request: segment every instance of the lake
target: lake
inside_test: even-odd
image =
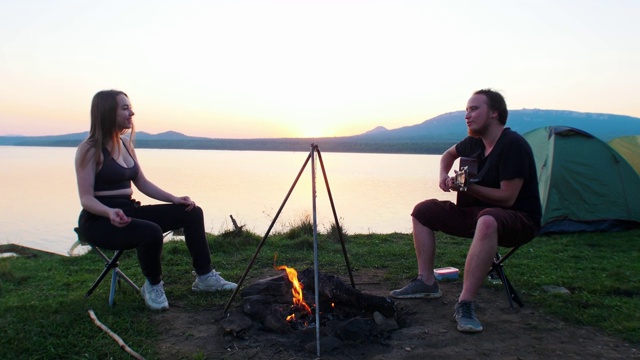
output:
[[[232,228],[231,215],[242,225],[261,236],[266,232],[309,154],[308,150],[293,152],[145,149],[137,149],[139,161],[146,176],[157,185],[175,195],[188,195],[204,210],[206,231],[216,234]],[[444,193],[437,187],[440,155],[325,153],[320,149],[337,215],[347,234],[411,232],[410,212],[416,203],[426,198],[455,199],[455,193]],[[76,184],[74,165],[75,148],[0,146],[1,185],[4,193],[0,225],[0,244],[11,243],[65,255],[76,239],[73,229],[76,225],[80,207]],[[312,170],[309,162],[277,220],[271,233],[285,230],[302,218],[312,215]],[[319,161],[316,159],[316,211],[319,231],[324,232],[333,224],[333,215]],[[134,198],[145,204],[158,202],[141,194],[134,189]]]

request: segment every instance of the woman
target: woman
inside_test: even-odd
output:
[[[81,236],[94,245],[106,249],[136,249],[141,269],[146,281],[140,290],[147,306],[154,310],[168,309],[168,302],[163,289],[161,259],[163,244],[163,232],[183,228],[187,247],[190,253],[196,279],[192,286],[193,291],[233,290],[238,285],[226,281],[212,268],[210,253],[204,230],[203,211],[187,196],[177,197],[163,190],[146,178],[137,159],[133,144],[134,133],[133,118],[134,114],[129,98],[124,92],[113,90],[99,91],[93,98],[91,108],[91,124],[89,136],[78,146],[75,161],[78,188],[82,209],[79,218],[79,229]],[[141,193],[167,204],[143,205],[133,199],[132,182]],[[129,138],[120,136],[130,131]]]

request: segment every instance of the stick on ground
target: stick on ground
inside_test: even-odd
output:
[[[89,315],[93,322],[115,340],[122,349],[136,359],[140,360],[144,360],[144,357],[139,354],[133,350],[127,345],[124,342],[120,337],[99,321],[92,310],[89,310]]]

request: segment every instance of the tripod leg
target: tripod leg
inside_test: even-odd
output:
[[[355,288],[355,284],[352,273],[350,263],[348,257],[344,240],[342,235],[342,230],[340,226],[335,207],[330,188],[327,175],[325,169],[320,150],[316,148],[324,179],[326,187],[332,210],[336,227],[341,244],[343,253],[349,276],[352,287]]]
[[[225,307],[224,312],[225,314],[227,312],[233,300],[237,294],[249,271],[256,259],[276,221],[284,207],[296,185],[300,177],[307,165],[313,153],[313,149],[312,149],[298,173],[286,196],[262,239],[257,248],[246,269],[241,278],[237,284],[237,286],[228,302]]]

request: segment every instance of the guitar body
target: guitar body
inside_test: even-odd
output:
[[[456,172],[456,182],[459,175],[461,178],[461,184],[459,185],[466,186],[478,173],[478,163],[475,158],[461,157],[459,160],[459,171]],[[456,202],[458,206],[464,207],[468,207],[476,205],[477,201],[473,196],[469,195],[463,191],[457,191],[457,198]]]

